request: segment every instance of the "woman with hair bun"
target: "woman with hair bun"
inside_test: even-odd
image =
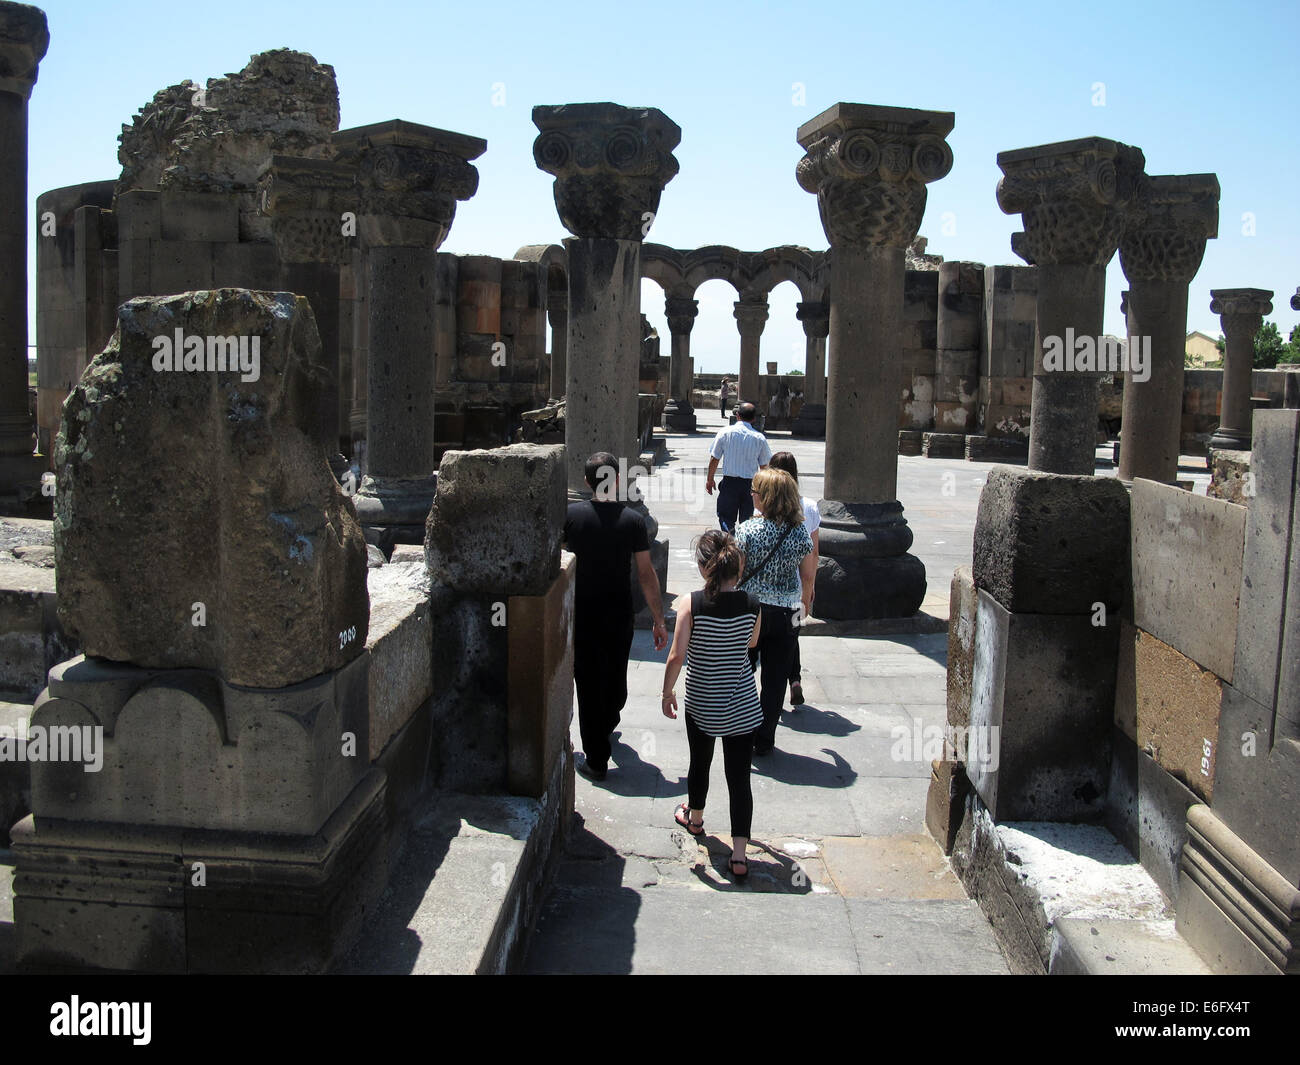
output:
[[[716,738],[721,738],[730,806],[732,849],[729,866],[733,878],[743,880],[748,874],[746,847],[750,836],[753,806],[750,772],[755,730],[764,720],[747,651],[760,639],[760,605],[746,592],[737,590],[744,558],[731,534],[713,529],[696,540],[696,560],[705,588],[679,598],[674,605],[677,615],[674,637],[666,667],[661,707],[665,717],[677,718],[675,683],[685,663],[685,722],[690,752],[687,802],[677,808],[674,820],[693,836],[703,836],[703,817]]]

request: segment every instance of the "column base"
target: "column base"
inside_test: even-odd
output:
[[[828,620],[847,620],[910,617],[918,612],[927,591],[925,566],[921,560],[908,552],[914,536],[902,515],[903,505],[897,501],[867,504],[823,500],[818,503],[822,518],[820,541],[821,558],[817,574],[814,616]]]
[[[697,418],[692,405],[685,399],[670,399],[665,406],[663,414],[663,423],[665,427],[685,431],[694,432],[697,427]]]
[[[798,437],[824,438],[826,433],[826,408],[824,404],[813,404],[805,403],[801,408],[791,427],[791,435]]]
[[[1209,459],[1208,451],[1225,450],[1250,451],[1252,447],[1252,435],[1250,431],[1244,431],[1220,427],[1213,434],[1207,444],[1207,463]]]
[[[426,477],[401,478],[365,476],[354,498],[355,507],[367,541],[388,554],[395,544],[423,544],[426,521],[437,489],[437,474]]]

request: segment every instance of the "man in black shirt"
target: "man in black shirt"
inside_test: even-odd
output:
[[[627,699],[627,668],[633,634],[632,565],[635,558],[639,584],[653,618],[653,641],[657,651],[668,645],[658,580],[650,561],[648,532],[643,518],[624,503],[617,458],[603,451],[588,458],[584,474],[595,498],[569,504],[564,529],[565,546],[577,559],[574,628],[574,668],[580,730],[586,760],[577,769],[591,780],[604,780],[611,752],[611,737]]]

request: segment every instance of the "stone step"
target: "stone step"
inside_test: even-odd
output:
[[[1051,975],[1212,975],[1212,970],[1175,929],[1173,919],[1060,918],[1056,923],[1053,951],[1048,970]]]

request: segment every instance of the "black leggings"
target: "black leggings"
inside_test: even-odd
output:
[[[725,773],[728,787],[731,822],[731,836],[749,839],[751,833],[753,804],[750,776],[754,737],[752,733],[721,737],[723,750]],[[690,713],[685,713],[685,721],[690,753],[690,764],[688,772],[688,802],[691,809],[704,810],[709,784],[709,777],[716,737],[706,734],[697,727]]]

